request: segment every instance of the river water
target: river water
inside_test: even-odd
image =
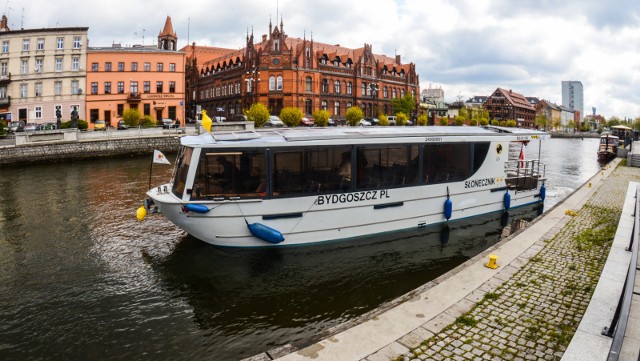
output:
[[[358,316],[435,278],[499,241],[509,230],[537,216],[542,210],[532,207],[513,212],[508,219],[497,214],[453,223],[449,230],[437,226],[415,231],[342,244],[284,249],[238,250],[213,247],[187,235],[159,215],[140,222],[135,219],[135,209],[140,206],[148,182],[149,158],[125,158],[0,169],[0,360],[52,359],[132,359],[237,360],[285,344],[299,341]],[[551,139],[543,143],[542,159],[547,163],[547,210],[601,169],[596,160],[597,139]],[[159,184],[170,177],[171,167],[155,165],[152,183]]]

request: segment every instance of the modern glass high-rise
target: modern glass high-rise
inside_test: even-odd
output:
[[[562,81],[562,105],[572,110],[580,112],[580,120],[584,119],[583,85],[580,81]]]

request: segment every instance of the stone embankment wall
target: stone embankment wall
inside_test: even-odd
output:
[[[174,152],[178,150],[180,143],[180,136],[163,136],[159,137],[152,137],[120,139],[96,140],[92,141],[44,143],[31,144],[19,146],[0,147],[0,166],[9,165],[19,165],[27,163],[34,163],[89,159],[127,155],[144,154],[151,154],[155,148],[163,152]]]

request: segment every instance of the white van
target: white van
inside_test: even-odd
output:
[[[396,116],[389,116],[387,118],[389,126],[390,125],[396,125]]]

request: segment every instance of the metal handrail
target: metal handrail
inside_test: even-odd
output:
[[[626,279],[613,318],[609,327],[605,327],[602,334],[614,338],[608,355],[607,361],[618,361],[627,326],[633,293],[637,263],[638,245],[638,240],[640,228],[640,189],[636,189],[636,200],[634,212],[634,223],[629,248],[625,249],[632,252]]]

